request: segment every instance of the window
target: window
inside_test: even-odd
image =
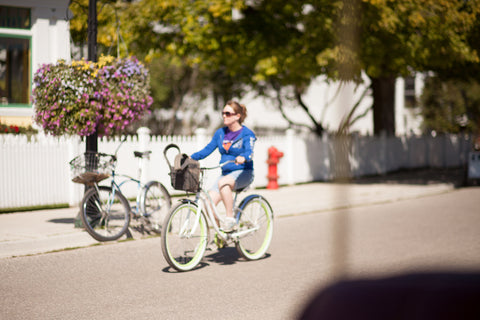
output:
[[[30,8],[24,8],[4,6],[0,6],[0,106],[9,104],[26,105],[30,103],[30,80],[31,36],[12,35],[8,29],[16,29],[29,30],[31,27],[31,12]]]
[[[30,104],[30,38],[24,37],[17,37],[5,36],[0,34],[0,104]]]
[[[29,8],[21,8],[4,6],[0,6],[0,27],[4,28],[27,29],[31,29],[31,17]]]
[[[408,107],[412,108],[416,106],[415,85],[415,78],[413,77],[406,77],[405,80],[404,92],[405,100],[405,106]]]

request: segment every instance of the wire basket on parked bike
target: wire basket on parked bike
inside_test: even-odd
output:
[[[116,157],[112,155],[94,152],[86,152],[78,156],[71,160],[70,164],[73,182],[89,185],[92,185],[101,181],[107,178],[112,174],[116,161]]]

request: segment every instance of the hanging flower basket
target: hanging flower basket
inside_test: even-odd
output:
[[[132,123],[140,119],[146,113],[150,113],[149,109],[153,101],[150,95],[149,78],[148,70],[134,57],[122,59],[117,59],[110,56],[101,56],[98,63],[82,60],[69,63],[61,60],[54,64],[44,64],[37,71],[34,76],[33,102],[36,108],[34,121],[43,128],[45,132],[54,135],[73,135],[88,136],[97,131],[98,137],[120,134]]]

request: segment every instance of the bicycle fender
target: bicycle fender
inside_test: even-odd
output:
[[[263,200],[268,206],[270,210],[272,213],[272,219],[274,218],[273,211],[273,210],[270,204],[265,197],[262,196],[257,194],[253,194],[244,198],[241,202],[238,207],[241,210],[243,210],[246,204],[254,199],[258,198]],[[240,212],[241,214],[241,211]],[[238,217],[237,218],[238,220]]]
[[[194,201],[196,200],[194,200],[183,198],[184,199],[180,199],[179,202],[181,202],[183,204],[192,204],[198,206],[196,202]]]

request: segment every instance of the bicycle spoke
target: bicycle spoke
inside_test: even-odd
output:
[[[202,214],[196,212],[196,206],[191,204],[179,204],[171,213],[164,224],[166,229],[162,234],[162,249],[167,262],[174,268],[180,271],[185,271],[193,269],[201,260],[205,251],[208,237],[208,228],[205,219]]]
[[[92,189],[88,190],[84,198],[82,208],[83,208],[82,221],[85,227],[86,231],[96,239],[100,241],[108,241],[115,240],[122,236],[126,231],[129,225],[130,219],[129,207],[126,199],[120,193],[112,191],[111,188],[102,186],[97,189]]]
[[[272,220],[273,216],[268,202],[264,199],[260,197],[252,197],[243,204],[239,222],[239,229],[237,233],[239,239],[236,245],[237,249],[242,256],[249,260],[253,260],[258,259],[263,256],[268,248],[272,238],[273,222]]]
[[[146,186],[143,192],[142,200],[141,207],[143,215],[148,218],[152,226],[155,231],[160,231],[162,223],[166,216],[169,212],[171,207],[171,200],[170,196],[168,192],[162,184],[156,181],[150,181]]]

